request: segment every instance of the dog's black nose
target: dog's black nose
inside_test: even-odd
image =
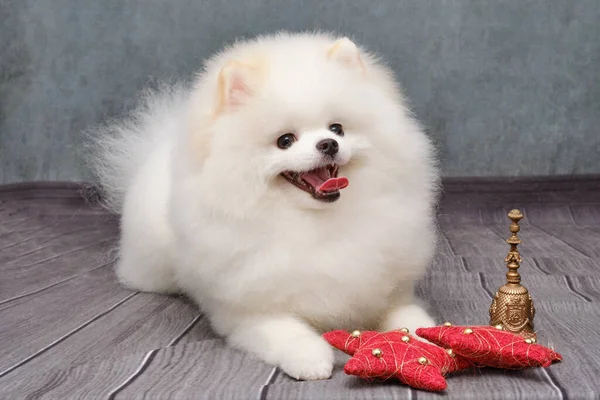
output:
[[[325,139],[320,141],[319,141],[316,146],[319,151],[325,154],[333,157],[338,151],[339,149],[339,145],[337,141],[333,139]]]

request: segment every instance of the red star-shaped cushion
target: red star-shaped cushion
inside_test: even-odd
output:
[[[395,378],[406,384],[416,388],[434,391],[444,390],[447,386],[444,376],[448,373],[469,367],[471,364],[465,359],[448,350],[439,347],[416,339],[406,332],[400,331],[394,331],[383,333],[371,331],[349,333],[345,331],[337,331],[327,332],[323,336],[332,346],[352,356],[345,366],[344,371],[348,374],[371,380],[383,380]]]
[[[421,337],[444,348],[450,348],[457,354],[462,356],[481,368],[485,366],[508,369],[516,369],[541,366],[546,368],[554,362],[562,359],[561,355],[550,349],[536,343],[531,339],[527,339],[517,334],[490,326],[452,326],[449,324],[435,327],[417,329],[416,334]]]

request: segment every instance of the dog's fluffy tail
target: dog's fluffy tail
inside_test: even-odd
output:
[[[165,141],[177,134],[181,121],[182,112],[188,92],[184,84],[178,84],[172,85],[162,84],[156,89],[148,89],[142,92],[138,100],[137,106],[123,119],[110,121],[106,124],[94,127],[84,132],[82,151],[87,165],[95,176],[100,188],[103,205],[112,212],[120,213],[127,188],[137,171],[144,162],[146,158],[157,146],[166,145]]]

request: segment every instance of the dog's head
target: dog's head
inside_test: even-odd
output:
[[[412,153],[427,145],[415,124],[407,116],[391,73],[347,38],[335,39],[326,36],[308,35],[279,35],[237,44],[209,62],[196,90],[197,96],[192,115],[201,115],[204,109],[204,118],[198,118],[191,148],[202,162],[203,196],[222,206],[239,208],[285,202],[304,208],[322,208],[335,205],[345,193],[357,193],[353,185],[360,185],[359,191],[375,190],[393,179],[389,174],[390,166],[411,161]],[[401,150],[412,145],[413,151]]]

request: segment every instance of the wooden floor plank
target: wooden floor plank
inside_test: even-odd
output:
[[[479,207],[468,206],[462,207],[456,206],[442,205],[438,213],[437,220],[442,227],[461,226],[468,225],[466,226],[481,225],[481,216]]]
[[[37,373],[20,378],[16,377],[9,379],[0,379],[0,392],[7,398],[22,398],[28,395],[33,398],[46,399],[107,399],[114,387],[126,377],[134,373],[144,358],[145,354],[135,354],[113,359],[103,359],[99,361],[93,361],[65,369],[49,369],[37,371]]]
[[[150,349],[156,349],[169,346],[172,341],[183,333],[188,325],[198,314],[196,307],[176,297],[160,296],[141,292],[117,309],[96,322],[86,327],[56,347],[31,361],[25,366],[15,371],[4,379],[0,379],[0,384],[9,380],[31,380],[41,371],[63,369],[97,360],[117,360],[126,355],[145,354]],[[111,386],[117,386],[117,381],[111,381]],[[85,385],[86,381],[81,381],[78,385]]]
[[[0,255],[0,271],[28,268],[28,267],[42,264],[61,256],[96,244],[100,242],[116,241],[116,230],[112,227],[90,227],[90,229],[82,231],[75,227],[71,228],[65,227],[38,237],[36,241],[31,241],[25,245],[12,248],[10,252]]]
[[[569,301],[572,302],[587,302],[588,300],[573,290],[565,279],[564,275],[551,275],[531,274],[523,277],[522,284],[528,288],[533,298],[536,303],[545,303]],[[486,274],[484,278],[486,288],[492,293],[506,283],[506,279],[504,276],[495,274]]]
[[[452,257],[436,255],[436,256],[427,270],[428,273],[435,273],[439,272],[443,273],[450,272],[461,272],[465,273],[470,272],[466,269],[463,257],[452,256]]]
[[[596,276],[566,276],[567,282],[572,288],[583,296],[587,298],[591,302],[600,303],[596,300],[600,299],[600,277]]]
[[[452,248],[448,239],[443,231],[440,231],[438,235],[438,242],[436,247],[436,251],[435,253],[437,258],[444,257],[454,257],[455,254]]]
[[[200,315],[198,319],[189,330],[179,337],[177,338],[176,343],[178,345],[183,345],[198,342],[209,339],[217,339],[218,337],[216,333],[212,329],[208,320],[204,315]]]
[[[2,277],[0,281],[0,303],[12,298],[36,291],[40,289],[108,264],[115,260],[110,240],[90,245],[63,253],[44,262],[10,269],[0,270]]]
[[[205,335],[198,335],[198,331],[190,334],[188,327],[198,314],[197,308],[189,302],[177,297],[157,296],[150,294],[139,294],[119,309],[99,320],[97,324],[88,326],[55,348],[36,358],[4,378],[0,378],[0,391],[36,393],[48,396],[63,396],[67,393],[93,396],[107,395],[121,382],[134,372],[143,357],[142,351],[149,346],[156,349],[169,346],[174,340],[187,334],[189,342],[207,339]],[[40,370],[49,372],[40,375]]]
[[[245,353],[226,346],[222,340],[216,339],[183,345],[179,345],[165,349],[161,349],[143,374],[135,380],[116,396],[117,399],[131,399],[142,398],[145,391],[152,392],[155,398],[217,399],[228,398],[256,398],[260,388],[271,373],[272,368],[268,365]]]
[[[2,244],[0,247],[0,256],[4,257],[8,257],[8,254],[12,254],[17,245],[18,246],[28,242],[35,242],[39,240],[39,238],[48,235],[55,235],[60,223],[60,219],[56,218],[53,221],[41,227],[31,227],[20,230],[16,230],[0,235],[0,240]]]
[[[563,362],[552,366],[548,371],[553,379],[565,392],[568,399],[592,399],[597,398],[599,392],[598,375],[600,368],[600,346],[598,346],[598,325],[600,321],[600,306],[598,302],[593,303],[567,302],[540,303],[535,321],[536,328],[546,332],[541,343],[545,345],[554,347],[564,358]]]
[[[508,271],[504,257],[505,255],[499,254],[495,257],[485,256],[467,256],[463,257],[465,267],[468,272],[481,272],[486,274],[503,276]],[[530,274],[535,274],[548,275],[547,271],[546,271],[537,264],[535,259],[531,258],[523,257],[520,267],[519,272],[526,276]]]
[[[535,257],[535,260],[540,267],[552,275],[586,276],[600,276],[600,259],[573,258],[566,260],[566,259],[545,256]]]
[[[106,269],[99,269],[69,282],[65,286],[60,286],[41,292],[36,296],[27,297],[0,306],[0,373],[41,349],[131,294],[131,292],[116,284],[113,271]]]
[[[3,215],[0,221],[0,235],[13,232],[14,230],[18,230],[32,226],[42,228],[43,224],[38,222],[39,217],[28,212],[22,214],[17,216],[8,214],[9,215]]]
[[[344,374],[341,367],[337,367],[331,380],[323,381],[301,382],[291,380],[282,374],[278,375],[282,380],[268,386],[268,389],[264,398],[273,400],[286,399],[345,400],[370,399],[374,400],[379,399],[392,399],[396,400],[405,399],[411,399],[411,389],[406,386],[396,383],[388,382],[380,383],[376,382],[370,383],[362,379]]]
[[[525,211],[527,220],[532,224],[538,226],[572,225],[573,225],[574,221],[570,208],[568,204],[554,205],[536,205],[532,207],[527,207]]]
[[[480,276],[476,273],[464,273],[453,271],[447,271],[445,272],[431,272],[418,281],[415,292],[418,297],[427,300],[433,296],[450,300],[477,300],[485,302],[488,301],[489,296],[480,285]]]
[[[498,255],[502,257],[507,253],[508,247],[501,237],[487,227],[482,225],[468,226],[470,227],[450,226],[445,227],[445,233],[448,238],[456,256],[483,256]]]
[[[586,226],[593,225],[597,226],[600,225],[600,204],[595,204],[593,205],[570,205],[571,214],[576,224],[580,226]]]
[[[535,225],[531,224],[526,229],[522,228],[518,235],[522,242],[519,246],[519,250],[524,258],[542,255],[547,256],[583,258],[589,258],[589,255],[584,253],[555,235],[551,234],[553,232]],[[504,241],[511,235],[507,225],[502,226],[496,225],[489,225],[488,228],[497,235],[496,241],[503,246],[503,251],[489,254],[504,254],[508,253],[509,246]]]
[[[560,239],[565,243],[577,250],[582,254],[596,259],[600,258],[600,233],[593,229],[587,227],[569,226],[540,226],[540,229]]]
[[[87,226],[84,224],[77,224],[76,226],[59,229],[42,229],[34,236],[30,235],[28,239],[20,241],[9,247],[11,252],[0,250],[0,261],[3,265],[3,270],[10,269],[14,266],[19,266],[37,263],[36,259],[43,259],[53,255],[59,252],[66,247],[70,249],[80,247],[88,243],[96,243],[102,240],[111,239],[115,240],[117,235],[116,231],[113,227],[99,226],[101,227]]]

